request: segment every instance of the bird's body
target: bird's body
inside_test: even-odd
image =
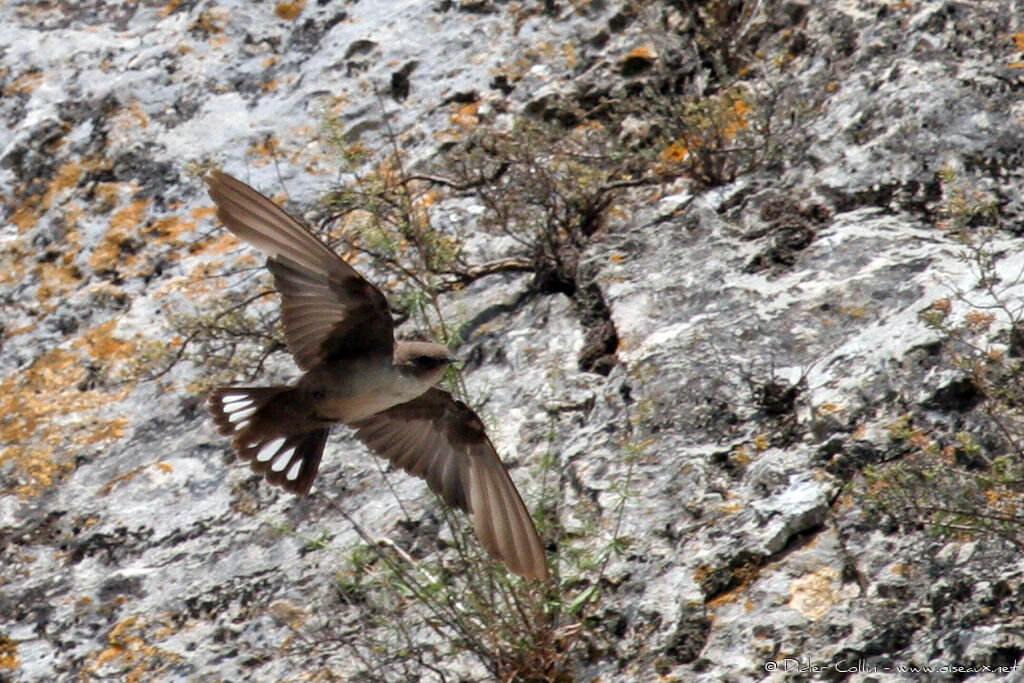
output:
[[[478,538],[490,554],[522,577],[544,580],[549,576],[542,545],[530,516],[475,412],[436,386],[453,359],[445,346],[431,342],[395,341],[391,316],[384,296],[301,224],[251,187],[223,173],[213,173],[206,179],[220,218],[228,229],[268,255],[267,265],[282,296],[282,316],[288,348],[305,373],[294,386],[262,387],[224,387],[211,393],[210,410],[222,434],[232,436],[236,452],[271,483],[303,496],[310,491],[331,426],[345,424],[372,450],[412,474],[422,478],[452,506],[470,512]]]
[[[315,412],[317,417],[331,422],[352,423],[418,397],[440,380],[444,370],[452,360],[443,346],[418,342],[397,342],[397,354],[392,357],[379,356],[344,358],[317,366],[304,374],[296,385],[296,389]],[[414,373],[405,371],[405,365],[400,361],[396,363],[394,359],[406,357],[408,345],[425,355],[433,352],[438,358],[438,372]]]

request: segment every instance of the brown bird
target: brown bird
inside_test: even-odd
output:
[[[542,544],[529,513],[477,415],[467,405],[435,386],[454,359],[441,344],[394,340],[394,323],[385,296],[299,222],[253,188],[226,174],[215,172],[205,178],[221,222],[233,233],[264,253],[282,302],[282,319],[288,349],[304,373],[294,386],[254,387],[225,387],[214,390],[209,399],[211,413],[222,435],[231,436],[239,456],[271,483],[302,496],[310,491],[331,426],[341,423],[355,429],[355,436],[374,452],[423,480],[451,506],[469,512],[478,539],[493,558],[505,563],[509,570],[528,579],[548,580],[549,574]]]

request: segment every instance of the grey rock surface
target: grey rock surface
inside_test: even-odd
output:
[[[303,500],[269,487],[231,457],[193,390],[205,368],[185,362],[154,382],[126,381],[134,358],[175,344],[167,316],[260,286],[256,279],[198,278],[203,271],[258,266],[251,253],[224,237],[194,170],[214,163],[315,219],[317,198],[346,177],[327,132],[375,149],[398,138],[410,165],[428,162],[480,120],[559,116],[559,98],[629,97],[667,71],[686,93],[713,93],[724,53],[752,65],[743,87],[776,97],[783,127],[770,159],[715,187],[679,180],[656,196],[647,188],[619,199],[620,216],[583,248],[580,272],[600,289],[618,337],[617,363],[604,375],[579,370],[587,334],[569,297],[534,291],[528,274],[487,277],[441,302],[449,320],[475,324],[461,349],[466,387],[528,504],[544,490],[543,457],[554,454],[563,532],[596,553],[616,527],[629,544],[605,568],[601,599],[568,671],[573,680],[783,681],[996,681],[1024,655],[1024,567],[1017,547],[993,535],[938,536],[924,526],[880,520],[863,509],[864,470],[913,455],[893,426],[909,423],[936,444],[973,432],[988,459],[1008,455],[976,395],[950,393],[965,376],[947,336],[921,319],[937,300],[951,299],[956,317],[972,309],[996,314],[972,339],[980,348],[1004,348],[1024,294],[1021,240],[1024,128],[1024,10],[1001,1],[900,3],[870,1],[710,3],[740,15],[721,35],[697,29],[684,2],[203,2],[0,3],[0,311],[0,680],[345,680],[367,675],[362,664],[316,636],[359,637],[358,607],[337,601],[338,556],[308,542],[324,538],[343,553],[361,541],[339,507],[378,538],[397,539],[427,561],[443,553],[437,501],[417,479],[388,474],[342,429],[333,434],[313,495]],[[987,287],[948,229],[940,175],[950,171],[998,204],[1002,228],[990,238],[998,287]],[[485,680],[487,671],[435,643],[438,670],[417,672],[425,680]],[[462,198],[437,207],[439,223],[471,226],[480,209]],[[509,247],[491,235],[471,234],[466,251],[485,261]],[[258,383],[295,377],[295,368],[281,353],[271,358]],[[644,136],[644,122],[634,118],[622,134]],[[730,50],[709,48],[708,35],[723,37]],[[271,299],[253,309],[273,313]]]

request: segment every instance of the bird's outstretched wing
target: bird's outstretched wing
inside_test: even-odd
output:
[[[450,505],[470,513],[476,536],[492,557],[505,563],[510,571],[527,579],[548,580],[549,574],[543,547],[530,515],[509,475],[486,434],[481,420],[470,408],[444,391],[434,388],[417,398],[351,424],[357,437],[376,453],[412,474],[421,478]]]
[[[359,355],[392,355],[394,342],[393,323],[386,299],[381,291],[361,276],[303,225],[266,197],[246,184],[224,173],[213,172],[206,179],[210,196],[218,207],[218,217],[230,231],[268,256],[267,266],[274,276],[276,289],[282,294],[282,318],[288,347],[300,368],[307,370],[324,361]]]

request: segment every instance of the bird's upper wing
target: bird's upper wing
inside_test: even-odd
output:
[[[267,266],[274,276],[276,289],[282,294],[282,318],[288,347],[300,368],[307,370],[325,360],[355,355],[378,354],[390,356],[393,350],[393,321],[384,295],[315,236],[310,230],[263,195],[244,183],[226,174],[213,172],[206,179],[210,196],[218,207],[218,217],[230,231],[268,256]]]
[[[410,473],[421,478],[450,505],[466,511],[470,514],[477,537],[491,556],[507,565],[510,571],[527,579],[548,580],[549,574],[543,547],[530,515],[509,475],[486,434],[481,420],[470,408],[444,391],[434,388],[417,398],[351,424],[356,429],[355,436],[374,451]]]

